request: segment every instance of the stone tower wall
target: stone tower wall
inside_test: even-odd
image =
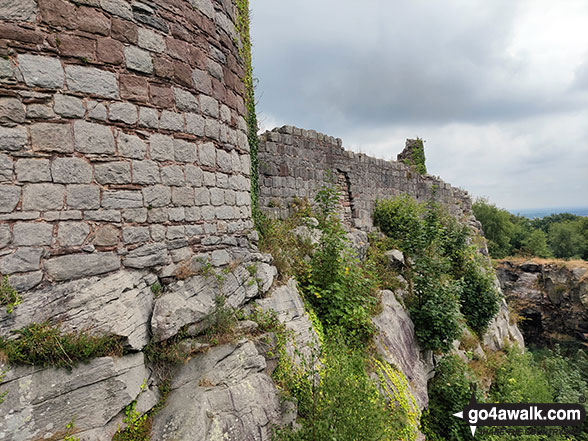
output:
[[[154,268],[171,275],[176,265],[196,255],[214,258],[218,265],[229,262],[228,248],[247,246],[246,236],[251,227],[250,160],[246,131],[243,78],[244,68],[239,55],[240,40],[235,28],[236,10],[232,0],[135,0],[9,0],[0,3],[0,274],[9,275],[13,285],[22,292],[44,283],[92,276],[127,268]]]

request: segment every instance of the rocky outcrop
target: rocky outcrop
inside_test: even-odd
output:
[[[273,382],[266,372],[266,361],[251,341],[244,340],[236,344],[223,345],[211,349],[206,353],[196,355],[174,375],[171,387],[171,392],[164,409],[156,415],[153,425],[152,439],[164,441],[191,441],[195,440],[210,441],[224,440],[229,441],[251,440],[260,441],[270,440],[272,426],[281,422],[281,407],[279,394]]]
[[[73,421],[80,437],[85,441],[110,441],[122,419],[122,409],[138,397],[144,385],[150,384],[151,371],[145,366],[143,354],[139,353],[117,359],[109,357],[99,358],[87,364],[76,367],[71,372],[64,369],[29,367],[10,367],[0,386],[0,393],[6,393],[0,405],[0,440],[26,441],[64,436],[68,424]],[[145,403],[148,408],[153,406],[157,400],[153,395],[145,394],[150,396],[150,403]],[[8,366],[0,366],[0,372]]]
[[[24,294],[22,302],[10,315],[4,309],[0,309],[0,336],[9,337],[11,330],[28,326],[33,323],[49,322],[61,325],[61,329],[66,332],[82,331],[98,335],[109,334],[124,337],[131,349],[140,350],[149,342],[149,323],[153,307],[154,297],[151,286],[158,279],[152,274],[136,271],[121,271],[102,278],[94,277],[68,282]]]
[[[507,302],[503,299],[500,303],[500,307],[497,314],[490,323],[486,332],[483,337],[483,342],[486,347],[493,351],[504,349],[507,345],[516,344],[522,349],[525,345],[525,341],[522,334],[517,325],[516,321],[512,319]]]
[[[559,340],[566,337],[588,342],[588,265],[581,263],[542,260],[524,261],[512,261],[504,260],[499,263],[497,273],[503,290],[511,306],[517,314],[524,318],[520,324],[526,340],[536,343],[544,343],[550,340]]]
[[[184,280],[179,280],[168,286],[163,294],[156,299],[151,322],[151,327],[154,341],[158,342],[169,338],[177,334],[182,327],[192,324],[197,325],[203,322],[205,318],[211,314],[216,306],[215,300],[218,295],[223,296],[228,304],[234,308],[239,308],[254,297],[268,291],[272,285],[277,274],[277,269],[267,263],[272,257],[257,254],[251,254],[247,261],[233,268],[227,267],[223,270],[216,270],[211,267],[201,268],[198,274]],[[203,323],[200,329],[204,329]]]
[[[403,305],[397,300],[394,292],[386,290],[381,292],[382,300],[382,312],[372,319],[377,331],[375,341],[378,353],[389,363],[399,368],[403,373],[409,382],[412,393],[418,405],[421,410],[427,407],[428,403],[427,382],[433,375],[432,357],[424,356],[420,350],[414,330],[414,325]]]

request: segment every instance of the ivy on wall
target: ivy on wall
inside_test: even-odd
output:
[[[258,127],[255,107],[254,84],[251,48],[249,0],[235,0],[238,14],[237,12],[236,28],[241,40],[241,45],[239,45],[239,53],[244,63],[245,68],[245,72],[243,80],[245,87],[245,95],[246,117],[248,128],[248,139],[250,147],[251,171],[251,182],[252,214],[256,225],[259,217],[258,203],[259,193],[258,155],[259,139],[257,135]]]

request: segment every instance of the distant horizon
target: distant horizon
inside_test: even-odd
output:
[[[551,215],[558,214],[568,213],[579,216],[588,216],[588,206],[567,206],[565,207],[540,207],[536,208],[516,209],[505,209],[512,214],[518,215],[530,218],[539,218]]]

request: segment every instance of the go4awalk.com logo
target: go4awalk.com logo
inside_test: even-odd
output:
[[[475,394],[473,393],[469,404],[460,412],[454,414],[453,416],[463,419],[470,427],[473,436],[475,434],[477,427],[494,426],[526,426],[535,427],[558,426],[581,426],[586,418],[586,411],[583,405],[579,404],[549,403],[518,403],[514,404],[486,403],[478,403],[475,398]]]

